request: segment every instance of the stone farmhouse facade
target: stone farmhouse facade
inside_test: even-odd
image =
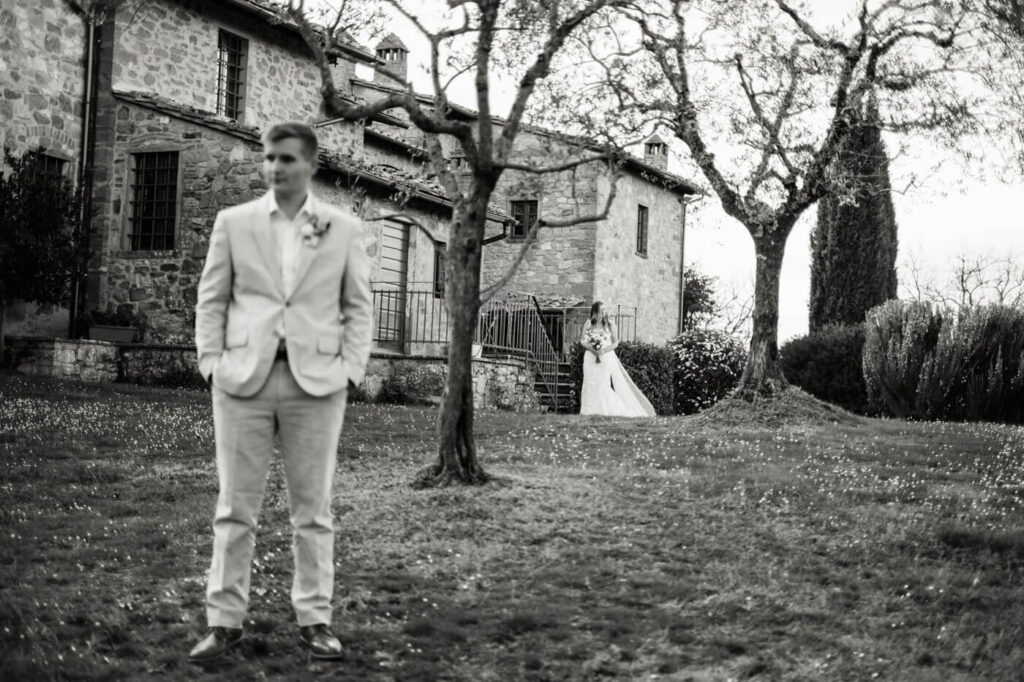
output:
[[[89,202],[89,275],[85,295],[87,309],[126,310],[147,317],[147,342],[191,343],[196,291],[216,211],[263,194],[260,134],[275,121],[296,120],[314,125],[322,142],[315,193],[355,212],[365,220],[378,308],[378,344],[403,352],[428,352],[402,342],[420,316],[443,326],[443,253],[452,204],[428,170],[422,137],[401,112],[388,112],[364,123],[325,120],[319,74],[296,28],[280,21],[266,0],[152,0],[122,5],[93,28],[68,0],[41,0],[31,3],[5,3],[0,12],[0,143],[17,151],[43,149],[48,166],[84,185]],[[586,305],[596,299],[636,309],[635,338],[661,342],[675,333],[679,319],[686,201],[698,188],[665,171],[664,143],[651,139],[646,157],[628,160],[608,219],[595,223],[542,230],[509,288],[532,294],[549,306]],[[522,221],[537,216],[581,215],[600,206],[611,188],[597,169],[549,177],[510,171],[499,186],[490,215],[483,282],[495,281],[521,246]],[[355,66],[403,70],[407,52],[398,37],[390,36],[373,51],[351,43],[332,54],[335,84],[348,98],[371,99],[387,88],[388,78],[358,79]],[[552,150],[565,145],[549,131],[529,128],[516,146],[517,161],[551,161]],[[445,141],[455,169],[461,161],[453,140]],[[421,286],[423,295],[413,301],[396,293]]]

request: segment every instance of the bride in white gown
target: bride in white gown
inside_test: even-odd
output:
[[[632,381],[618,359],[614,349],[619,345],[615,325],[609,320],[601,302],[595,302],[592,307],[590,317],[584,328],[580,343],[585,347],[580,415],[593,415],[635,417],[655,417],[655,410],[649,401]]]

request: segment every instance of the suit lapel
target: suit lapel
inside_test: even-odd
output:
[[[270,276],[279,292],[284,295],[284,290],[280,262],[280,247],[273,231],[270,219],[268,194],[264,199],[257,203],[256,213],[254,217],[252,235]]]
[[[306,244],[304,239],[300,244],[299,262],[297,267],[293,284],[293,292],[297,290],[311,267],[319,252],[323,247],[324,240],[328,238],[329,233],[323,235],[315,248]],[[318,207],[315,199],[310,202],[310,207],[314,215],[322,219],[326,218],[321,212],[318,212]]]

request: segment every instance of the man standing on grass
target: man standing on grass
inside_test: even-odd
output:
[[[316,168],[318,143],[314,131],[304,124],[289,123],[272,126],[264,136],[264,172],[271,191],[256,200],[221,211],[216,218],[198,291],[195,328],[199,370],[212,387],[219,493],[213,525],[214,543],[207,593],[208,632],[188,656],[195,663],[221,658],[241,637],[248,600],[257,521],[274,446],[275,433],[280,433],[293,533],[294,575],[291,595],[301,639],[316,658],[340,658],[342,645],[330,630],[334,569],[334,538],[331,499],[337,451],[349,386],[361,383],[370,353],[372,296],[369,285],[369,264],[359,219],[315,198],[309,191]]]

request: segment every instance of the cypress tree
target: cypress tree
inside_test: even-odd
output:
[[[818,202],[818,221],[811,234],[811,287],[809,309],[809,328],[812,333],[829,324],[849,325],[863,322],[867,310],[897,296],[896,260],[897,250],[897,230],[888,169],[889,161],[877,121],[877,109],[871,105],[858,121],[836,163],[837,184],[849,186],[852,191],[845,197],[840,190],[828,194]]]

